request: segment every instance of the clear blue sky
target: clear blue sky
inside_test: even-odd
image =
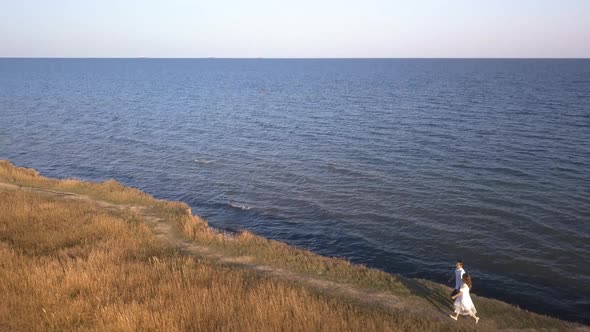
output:
[[[260,57],[590,57],[590,0],[410,0],[404,1],[388,0],[301,0],[291,1],[269,0],[211,0],[199,1],[177,0],[110,0],[96,1],[74,0],[0,0],[0,57]]]

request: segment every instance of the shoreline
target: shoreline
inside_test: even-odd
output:
[[[332,292],[342,285],[352,285],[355,291],[340,289],[339,294],[350,297],[361,289],[376,294],[388,300],[375,300],[375,304],[382,305],[393,302],[393,298],[407,302],[422,301],[432,308],[425,308],[434,316],[445,310],[445,293],[450,291],[450,287],[427,280],[413,279],[352,263],[343,259],[324,257],[300,248],[291,247],[284,243],[267,239],[246,231],[230,234],[211,227],[202,218],[192,215],[190,208],[184,203],[159,200],[136,189],[124,186],[113,180],[97,183],[71,179],[59,180],[44,177],[34,170],[14,166],[8,161],[0,160],[0,185],[0,189],[44,192],[51,195],[80,197],[101,203],[105,206],[117,206],[136,207],[148,210],[143,216],[145,220],[154,219],[163,220],[162,215],[170,216],[170,235],[174,231],[172,226],[178,226],[181,233],[190,240],[196,254],[205,255],[204,252],[214,252],[218,257],[221,264],[230,264],[239,268],[249,268],[269,275],[274,278],[292,280],[305,284],[322,284]],[[484,297],[474,296],[474,301],[483,317],[488,313],[488,319],[500,324],[493,316],[512,315],[515,321],[508,324],[514,324],[521,319],[543,322],[542,326],[555,324],[555,330],[561,330],[559,326],[583,330],[589,330],[587,326],[523,310],[505,302]],[[180,241],[180,233],[169,239],[179,246],[189,246],[184,240]],[[161,222],[154,222],[155,227],[161,227]]]

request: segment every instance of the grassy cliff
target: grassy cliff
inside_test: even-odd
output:
[[[295,330],[364,331],[521,330],[587,330],[586,327],[529,312],[499,301],[475,296],[474,301],[482,319],[476,327],[471,320],[452,321],[446,315],[451,309],[447,287],[424,280],[411,280],[354,264],[342,259],[324,257],[249,233],[225,234],[209,227],[203,219],[193,215],[185,203],[156,200],[151,196],[113,181],[94,183],[70,179],[56,180],[40,176],[35,170],[15,167],[7,161],[0,161],[0,311],[0,331],[70,330],[253,331]]]

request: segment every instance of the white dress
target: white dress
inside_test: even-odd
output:
[[[462,315],[466,315],[475,316],[477,311],[471,299],[469,291],[469,287],[464,283],[463,283],[460,289],[461,295],[456,298],[454,304],[455,312]]]

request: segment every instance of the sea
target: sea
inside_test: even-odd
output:
[[[475,294],[496,298],[533,311],[573,321],[590,323],[590,60],[576,59],[5,59],[0,59],[0,157],[17,165],[34,168],[44,176],[101,181],[112,178],[162,199],[185,201],[214,227],[230,232],[246,230],[327,256],[335,256],[392,273],[446,283],[453,271],[456,258],[463,258],[467,272],[472,274]]]

